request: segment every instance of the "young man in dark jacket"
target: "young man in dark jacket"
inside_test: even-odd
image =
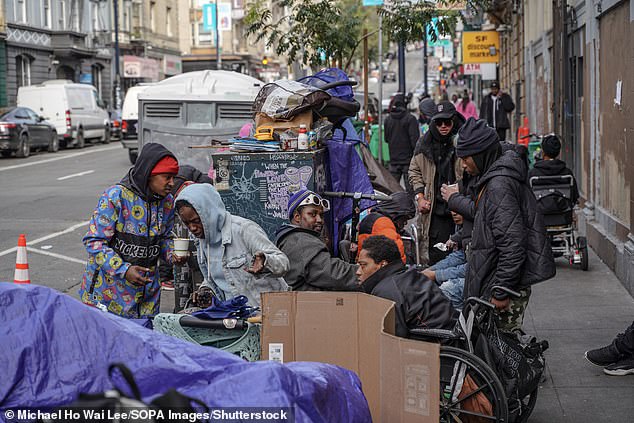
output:
[[[476,296],[490,299],[500,311],[499,324],[503,330],[521,330],[524,312],[530,296],[530,286],[555,276],[555,267],[549,240],[544,227],[542,215],[538,212],[535,198],[527,183],[527,166],[525,160],[513,149],[503,153],[497,133],[482,120],[470,119],[460,130],[456,150],[457,154],[463,161],[463,167],[471,176],[479,176],[474,188],[477,193],[475,203],[476,210],[468,261],[469,268],[466,279],[464,297]],[[491,292],[494,285],[500,285],[521,292],[522,298],[512,301],[505,294]]]
[[[286,254],[290,262],[290,267],[284,278],[292,290],[304,291],[327,290],[354,291],[358,289],[356,281],[356,265],[331,256],[326,244],[319,238],[323,228],[324,214],[329,208],[329,202],[313,192],[305,189],[294,194],[289,198],[288,209],[290,224],[285,224],[278,229],[275,242],[279,249]]]
[[[389,146],[390,160],[389,168],[390,172],[400,184],[401,177],[404,176],[407,192],[411,194],[411,187],[408,180],[408,171],[410,162],[417,142],[420,136],[420,130],[415,116],[408,112],[403,94],[400,94],[395,97],[389,114],[384,123],[385,131],[385,139]]]
[[[409,329],[418,327],[425,328],[452,329],[455,325],[457,313],[435,283],[428,279],[413,268],[408,270],[401,261],[398,249],[394,241],[382,235],[370,237],[366,240],[360,253],[359,266],[357,273],[362,290],[367,293],[391,300],[395,302],[396,326],[396,336],[407,337]]]
[[[546,136],[542,141],[541,146],[543,156],[543,160],[537,161],[529,172],[529,178],[536,176],[560,176],[569,175],[573,177],[573,185],[571,195],[572,204],[576,204],[579,197],[578,187],[572,171],[567,167],[565,162],[559,159],[561,148],[561,142],[555,134]]]
[[[480,109],[480,119],[486,120],[489,126],[495,129],[501,142],[506,140],[506,133],[510,126],[508,118],[508,113],[512,112],[515,108],[512,98],[507,94],[500,91],[499,82],[493,81],[490,87],[490,93],[483,98]]]

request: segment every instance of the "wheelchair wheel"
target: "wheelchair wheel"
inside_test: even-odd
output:
[[[508,422],[508,405],[503,386],[494,372],[486,363],[476,356],[466,351],[453,347],[441,346],[440,353],[440,422],[447,423],[467,421],[471,415],[479,421]],[[472,382],[470,387],[467,386],[467,381]],[[463,373],[464,377],[460,377]]]
[[[581,256],[581,261],[580,266],[583,271],[587,271],[589,267],[589,257],[588,250],[587,241],[586,237],[581,237],[581,236],[577,238],[577,247]]]

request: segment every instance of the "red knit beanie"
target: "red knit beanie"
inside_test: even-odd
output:
[[[151,172],[151,175],[162,174],[174,174],[174,175],[178,174],[179,168],[177,160],[171,156],[165,156],[155,165]]]

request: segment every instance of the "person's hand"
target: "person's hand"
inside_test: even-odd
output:
[[[431,202],[423,197],[424,196],[420,196],[417,201],[418,211],[423,214],[428,214],[431,210]]]
[[[510,308],[510,297],[508,297],[502,300],[499,300],[494,297],[491,298],[491,303],[495,305],[496,309],[500,310],[509,310]]]
[[[454,194],[458,193],[459,191],[457,183],[452,185],[442,184],[440,189],[441,195],[444,201],[448,202],[450,197]]]
[[[353,242],[351,242],[350,247],[350,253],[351,251],[355,256],[358,250],[358,244]]]
[[[198,290],[193,292],[191,300],[192,300],[193,304],[197,306],[202,308],[206,308],[212,305],[212,301],[213,295],[211,289],[205,286],[201,286]]]
[[[247,272],[252,274],[256,274],[260,273],[264,269],[265,257],[264,253],[260,252],[256,252],[253,259],[251,266],[246,269]]]
[[[125,279],[132,284],[142,286],[148,283],[152,282],[152,279],[147,276],[151,269],[136,265],[131,265],[128,269],[125,274]]]
[[[188,257],[183,256],[179,256],[175,254],[172,255],[173,264],[178,266],[182,266],[186,264],[188,260]]]
[[[435,271],[428,269],[426,269],[421,272],[427,277],[427,278],[433,281],[436,281]]]
[[[447,246],[448,250],[455,250],[457,247],[458,246],[456,242],[450,239],[448,239],[445,244]]]

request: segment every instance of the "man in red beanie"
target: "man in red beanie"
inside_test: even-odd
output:
[[[83,239],[89,256],[79,292],[83,302],[127,318],[141,318],[154,316],[159,312],[160,290],[158,264],[159,255],[168,263],[179,263],[184,260],[172,256],[173,244],[170,235],[172,230],[174,213],[174,199],[171,193],[176,175],[179,169],[177,161],[173,154],[160,144],[151,143],[144,146],[134,166],[119,183],[107,189],[101,197],[91,219],[88,231]]]

